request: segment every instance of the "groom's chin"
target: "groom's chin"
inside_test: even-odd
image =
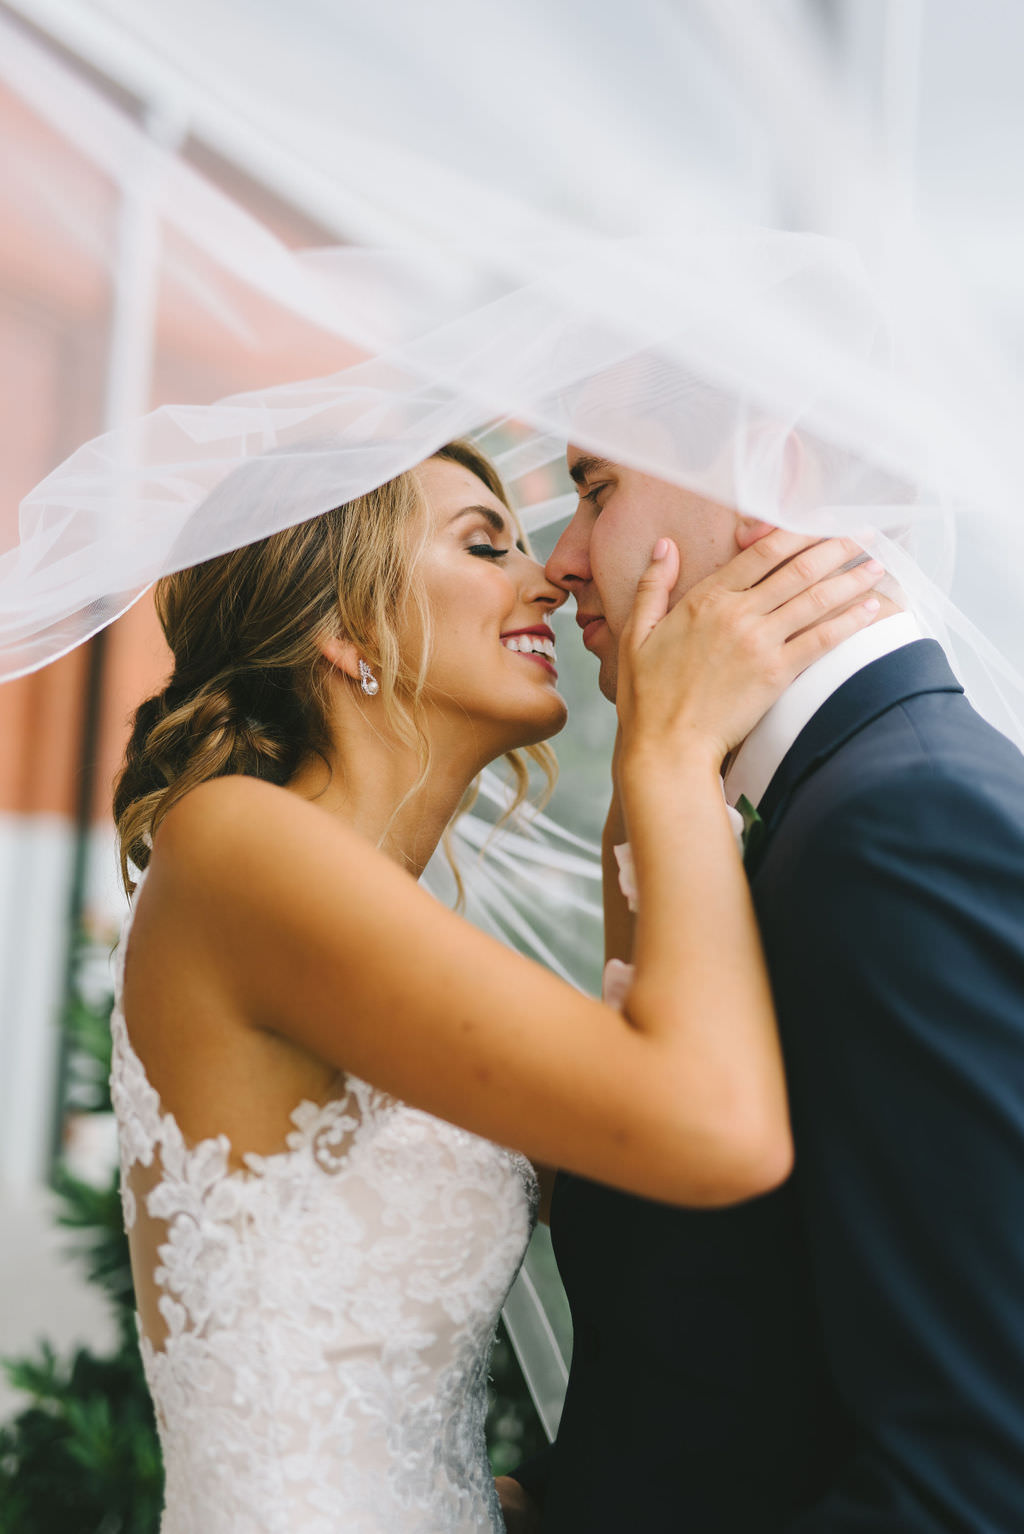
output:
[[[600,661],[598,680],[599,689],[608,702],[614,705],[616,701],[617,691],[617,664],[614,658],[609,657]]]

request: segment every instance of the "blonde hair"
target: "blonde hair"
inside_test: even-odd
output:
[[[422,694],[429,668],[431,636],[428,607],[415,568],[430,530],[425,503],[415,471],[408,471],[365,495],[269,537],[162,578],[155,587],[156,609],[175,662],[167,686],[138,707],[114,796],[122,878],[129,895],[134,887],[128,864],[145,869],[156,830],[173,805],[199,783],[223,775],[247,775],[284,785],[311,755],[328,760],[329,664],[321,653],[320,642],[340,632],[352,641],[380,678],[380,700],[390,727],[419,752],[421,786],[430,769],[429,747],[422,719]],[[524,802],[529,790],[528,755],[544,770],[549,794],[557,771],[553,751],[543,744],[506,754],[515,789],[503,822]],[[514,516],[501,481],[491,462],[470,443],[456,440],[433,456],[460,464],[481,479]],[[411,667],[398,642],[398,619],[416,613],[423,638],[418,665]],[[446,831],[445,842],[461,903],[462,887]],[[456,814],[468,808],[476,794],[472,784]],[[224,481],[236,494],[241,469]],[[280,457],[282,476],[288,474],[287,454]]]

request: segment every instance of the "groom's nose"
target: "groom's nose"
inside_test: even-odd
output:
[[[579,586],[589,583],[592,578],[589,555],[589,529],[577,511],[562,533],[545,565],[545,574],[548,580],[568,592],[575,592]]]

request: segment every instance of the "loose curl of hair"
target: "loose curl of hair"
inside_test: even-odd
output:
[[[430,533],[425,500],[413,470],[364,495],[281,532],[162,578],[155,586],[156,609],[175,662],[167,686],[138,707],[112,804],[119,838],[122,880],[130,896],[135,886],[129,867],[146,868],[157,829],[174,804],[201,782],[225,775],[248,775],[284,786],[311,755],[328,761],[329,665],[318,646],[340,632],[353,642],[380,676],[380,704],[397,735],[418,750],[421,771],[413,793],[429,773],[430,759],[421,701],[429,667],[431,632],[428,607],[417,574],[418,558]],[[523,803],[530,789],[528,756],[543,769],[549,795],[557,772],[554,752],[545,744],[506,753],[515,789],[503,821]],[[460,464],[479,478],[516,518],[492,463],[470,443],[455,440],[432,456]],[[398,618],[416,612],[423,638],[418,666],[410,667],[398,643]],[[283,453],[274,467],[285,489],[293,468]],[[446,830],[444,844],[454,871],[460,904],[463,891]],[[452,821],[472,804],[477,789],[472,784]],[[236,493],[245,465],[224,483]]]

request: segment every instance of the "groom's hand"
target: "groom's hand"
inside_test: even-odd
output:
[[[507,1534],[539,1534],[541,1523],[540,1510],[518,1481],[508,1476],[500,1476],[495,1482]]]

